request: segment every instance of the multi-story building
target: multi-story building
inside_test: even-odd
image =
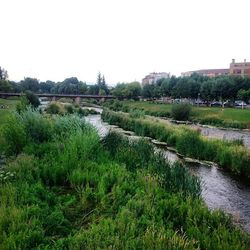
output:
[[[232,61],[230,65],[230,75],[242,76],[242,77],[246,76],[250,76],[250,62],[246,62],[246,58],[243,62],[236,63],[234,58],[233,60],[232,58]]]
[[[244,77],[246,76],[250,76],[250,62],[246,62],[246,58],[243,62],[236,63],[234,58],[232,61],[229,68],[227,69],[211,69],[199,70],[184,72],[180,74],[184,77],[186,76],[190,76],[194,73],[198,73],[197,74],[210,77],[214,77],[222,75],[235,75]]]
[[[210,77],[214,77],[222,75],[228,75],[229,73],[229,69],[204,69],[206,70],[202,70],[190,71],[181,73],[181,74],[183,77],[187,76],[191,76],[192,74],[197,73],[197,74]]]
[[[143,78],[142,81],[142,85],[152,84],[157,82],[157,80],[164,78],[168,78],[170,77],[170,73],[162,72],[154,72],[152,73],[151,73]]]

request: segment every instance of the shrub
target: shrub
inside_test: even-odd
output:
[[[176,104],[172,106],[171,112],[171,116],[176,120],[182,120],[184,121],[189,119],[191,112],[191,106],[188,104],[184,104],[184,103],[182,104]]]
[[[140,110],[134,109],[135,110],[131,110],[129,113],[130,117],[133,118],[143,118],[145,116],[145,112]]]
[[[63,107],[60,103],[56,102],[51,102],[46,109],[46,112],[50,114],[62,114],[63,112]]]
[[[9,156],[10,155],[16,155],[22,151],[27,142],[27,136],[24,125],[16,116],[12,115],[8,117],[8,120],[4,125],[2,130],[3,144],[1,147],[5,154]]]
[[[74,113],[74,109],[73,105],[67,104],[64,106],[64,108],[67,114],[73,114]]]
[[[52,136],[53,131],[52,130],[52,125],[49,119],[46,118],[41,114],[39,112],[35,111],[30,108],[28,108],[28,109],[24,111],[17,115],[17,119],[22,123],[25,129],[27,137],[30,139],[28,140],[38,143],[45,142],[43,141],[48,141]]]
[[[25,97],[27,98],[28,102],[32,107],[37,108],[40,104],[39,98],[32,92],[30,91],[25,91]]]

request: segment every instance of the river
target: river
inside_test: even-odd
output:
[[[232,177],[226,172],[214,166],[213,167],[209,167],[205,165],[195,164],[197,165],[189,165],[191,172],[199,176],[201,180],[202,186],[202,197],[210,209],[221,209],[232,215],[235,221],[242,225],[246,231],[250,232],[250,185],[245,184],[241,181],[237,180]],[[103,122],[100,115],[90,115],[85,118],[87,122],[93,125],[101,136],[104,136],[110,131],[111,127],[108,123]],[[164,150],[165,157],[171,162],[175,161],[179,159],[177,155],[171,152]],[[97,111],[101,111],[100,109]]]
[[[191,125],[185,124],[181,124],[181,126],[188,126],[186,127],[192,128],[196,130],[199,130],[201,134],[202,135],[206,137],[211,138],[225,140],[242,140],[243,144],[248,148],[250,148],[250,131],[246,130],[226,129],[203,125],[195,124],[189,124]],[[174,126],[180,126],[179,124],[174,123],[169,120],[160,118],[157,118],[159,120],[167,123]],[[154,118],[155,120],[155,117],[150,117]]]

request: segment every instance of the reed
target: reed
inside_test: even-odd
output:
[[[36,114],[26,114],[19,120],[28,139],[31,131],[43,131],[37,125],[31,130],[25,128],[27,121],[25,117],[32,117],[37,120],[31,124],[36,124],[44,118],[50,125],[52,133],[41,142],[37,139],[32,142],[33,150],[28,146],[20,148],[21,154],[8,158],[3,175],[0,174],[0,193],[0,249],[124,249],[166,249],[249,249],[250,241],[249,235],[236,228],[229,217],[221,212],[211,212],[200,198],[200,184],[198,178],[191,175],[185,167],[179,164],[172,165],[165,161],[162,155],[154,153],[154,148],[144,140],[131,142],[127,139],[116,134],[111,134],[101,140],[95,130],[75,116],[59,117],[40,117]],[[8,175],[12,178],[4,178]]]
[[[181,126],[179,127],[174,127],[165,123],[159,122],[158,120],[146,119],[140,119],[132,118],[124,113],[115,112],[106,110],[102,114],[103,119],[111,124],[117,125],[125,129],[134,131],[138,135],[147,136],[166,142],[169,146],[176,147],[178,152],[186,156],[202,160],[205,160],[217,162],[220,166],[230,171],[235,175],[239,175],[245,178],[250,178],[250,151],[246,148],[237,142],[233,142],[217,140],[212,140],[201,136],[199,132]]]

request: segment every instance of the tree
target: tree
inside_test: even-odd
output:
[[[98,72],[97,79],[97,84],[100,88],[102,85],[102,79],[101,74],[102,73]]]
[[[25,96],[27,99],[29,104],[35,108],[37,108],[40,104],[39,98],[33,93],[30,91],[25,91]]]
[[[238,91],[237,96],[239,99],[247,103],[249,102],[250,98],[250,88],[247,90],[242,89]]]
[[[41,82],[39,86],[39,92],[44,93],[51,93],[51,91],[53,88],[54,86],[55,88],[55,82],[51,81],[47,80],[49,81],[43,82]]]
[[[205,81],[201,86],[200,92],[202,100],[203,98],[207,103],[213,99],[212,91],[212,87],[213,87],[214,82],[211,78],[211,80]]]
[[[126,84],[124,83],[118,83],[114,89],[112,90],[112,94],[119,99],[122,99],[126,97]]]
[[[12,87],[10,83],[8,82],[10,81],[4,80],[0,80],[0,92],[10,92],[12,89]]]
[[[104,75],[102,77],[101,85],[104,86],[106,85],[106,83]]]
[[[90,85],[88,90],[88,94],[93,95],[98,95],[99,93],[99,86],[97,85]]]
[[[25,79],[20,82],[20,83],[23,91],[28,90],[35,93],[38,92],[39,88],[39,82],[36,78],[32,78],[28,77],[27,78],[23,78]]]
[[[0,80],[7,80],[8,78],[8,73],[5,69],[0,67]]]
[[[104,75],[102,77],[100,71],[97,76],[97,83],[98,89],[99,87],[98,93],[104,93],[105,91],[105,94],[108,94],[109,92],[108,88],[106,84],[106,81]]]
[[[142,96],[145,98],[153,98],[154,94],[154,85],[152,84],[147,84],[143,86],[142,92]]]

